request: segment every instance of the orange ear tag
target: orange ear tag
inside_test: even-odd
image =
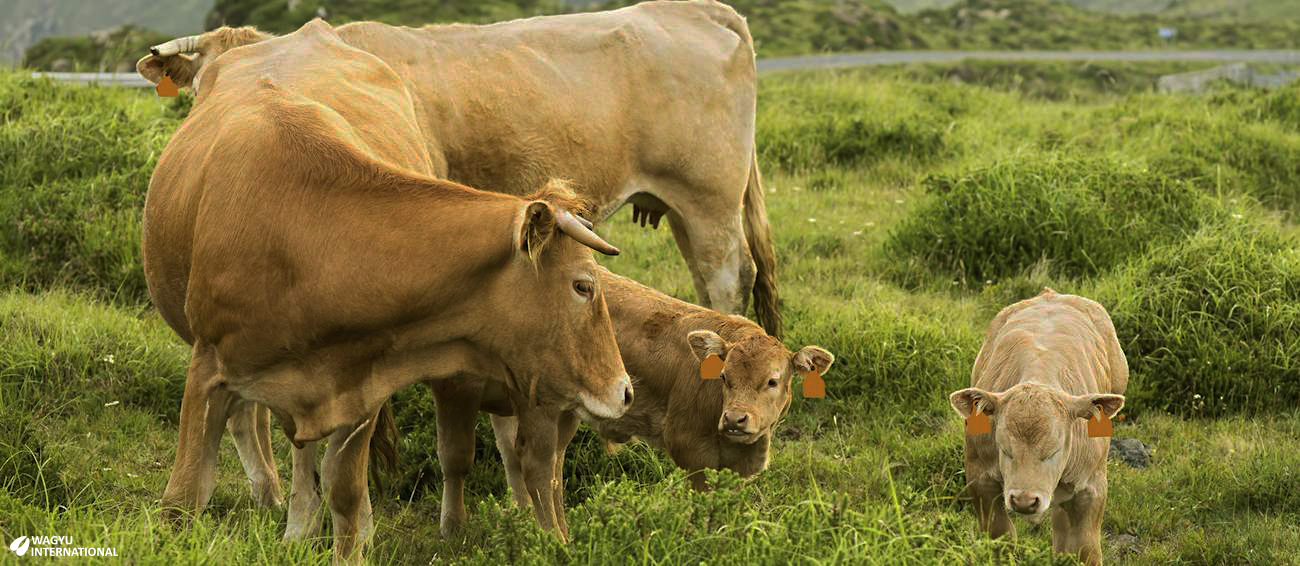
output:
[[[825,384],[818,371],[814,370],[809,372],[804,373],[803,390],[803,396],[806,398],[825,398]]]
[[[168,76],[164,74],[163,79],[157,84],[156,89],[157,95],[161,97],[178,97],[179,91],[177,87]]]
[[[991,433],[991,424],[988,416],[980,412],[976,405],[972,414],[966,420],[966,434],[969,436],[977,436]]]
[[[1104,411],[1099,411],[1093,417],[1088,420],[1087,432],[1090,438],[1100,438],[1112,436],[1113,429],[1111,421],[1109,417],[1105,415]]]
[[[700,368],[701,380],[709,380],[718,379],[721,375],[724,367],[724,363],[718,355],[714,354],[709,354],[701,363]]]

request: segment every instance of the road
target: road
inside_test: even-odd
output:
[[[1140,62],[1207,62],[1232,63],[1237,62],[1260,63],[1300,64],[1300,51],[1288,50],[1202,50],[1198,51],[947,51],[884,51],[867,53],[820,55],[780,58],[760,59],[757,63],[759,73],[788,71],[921,63],[952,63],[964,60],[1064,62],[1077,61]],[[33,77],[46,76],[64,82],[96,83],[107,86],[144,87],[152,86],[134,73],[33,73]]]

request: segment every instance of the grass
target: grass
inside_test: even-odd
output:
[[[1300,263],[1291,153],[1297,146],[1297,89],[1270,92],[1230,89],[1199,97],[1157,97],[1144,80],[1097,82],[1095,66],[970,67],[963,85],[948,80],[954,66],[776,75],[760,81],[758,144],[778,251],[789,347],[817,344],[836,354],[824,400],[795,399],[776,439],[771,468],[750,482],[717,473],[718,491],[692,494],[665,455],[636,444],[610,458],[585,426],[569,449],[565,469],[572,542],[562,546],[535,529],[528,514],[512,509],[486,422],[479,427],[478,462],[469,480],[470,521],[465,533],[444,540],[436,529],[441,486],[429,393],[418,387],[398,393],[402,467],[375,498],[378,531],[370,557],[375,563],[815,563],[986,563],[1004,551],[1021,564],[1073,563],[1050,554],[1050,528],[1020,523],[1017,541],[989,542],[978,536],[962,488],[961,423],[946,405],[946,394],[966,384],[985,326],[998,309],[1048,286],[1096,298],[1110,310],[1133,371],[1128,405],[1115,433],[1156,447],[1151,467],[1140,471],[1112,461],[1105,529],[1107,561],[1126,564],[1287,563],[1300,551],[1300,425],[1296,329],[1300,324]],[[184,531],[160,527],[156,505],[174,458],[177,416],[188,351],[149,307],[138,272],[138,216],[151,167],[186,107],[141,93],[73,87],[2,75],[0,86],[0,246],[0,541],[23,535],[69,535],[85,546],[116,546],[121,557],[146,564],[206,562],[326,563],[329,539],[283,545],[284,512],[255,509],[228,438],[211,509]],[[677,297],[694,298],[688,274],[667,232],[641,229],[620,214],[599,230],[626,253],[601,262]],[[281,477],[288,481],[288,442],[278,432],[273,438]]]

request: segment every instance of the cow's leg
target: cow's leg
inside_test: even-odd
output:
[[[292,448],[292,481],[285,540],[300,540],[319,536],[323,521],[323,512],[321,496],[321,479],[317,469],[318,442],[306,442],[302,448]]]
[[[507,478],[507,482],[511,491],[514,502],[521,508],[530,508],[531,502],[523,477],[522,465],[516,447],[518,424],[517,418],[508,416],[501,416],[493,414],[490,418],[496,440],[497,447],[501,455]]]
[[[340,428],[329,437],[323,468],[324,487],[331,512],[334,535],[333,557],[335,562],[363,562],[363,547],[368,543],[373,530],[372,513],[368,490],[367,465],[370,437],[373,432],[377,413],[358,426]]]
[[[281,491],[278,474],[274,467],[269,447],[269,409],[259,404],[246,401],[241,401],[236,403],[227,422],[227,427],[233,436],[240,460],[250,484],[252,495],[260,507],[278,507],[282,504]],[[264,450],[261,438],[261,426],[267,427],[267,443]]]
[[[161,501],[164,520],[177,520],[183,512],[200,513],[205,507],[213,491],[221,438],[225,430],[226,420],[237,397],[220,384],[214,350],[200,341],[194,347],[180,412],[179,433],[176,461]]]
[[[1080,561],[1089,566],[1098,566],[1102,565],[1101,528],[1106,498],[1105,479],[1100,482],[1102,487],[1095,491],[1089,490],[1081,491],[1068,501],[1061,505],[1062,510],[1068,518],[1068,531],[1059,534],[1054,523],[1053,538],[1054,550],[1064,553],[1077,553]],[[1062,535],[1063,540],[1058,543],[1058,534]]]
[[[526,402],[517,403],[519,428],[516,439],[516,449],[520,458],[525,485],[540,527],[545,530],[555,530],[562,540],[566,540],[563,532],[559,531],[554,495],[556,444],[558,433],[559,415],[531,407],[524,409]]]
[[[706,469],[717,469],[720,464],[718,443],[712,441],[711,434],[708,441],[703,441],[686,431],[668,429],[664,433],[665,448],[673,462],[688,472],[687,476],[691,483],[693,489],[697,491],[708,491],[707,479],[701,470]]]
[[[721,214],[716,211],[686,208],[669,213],[669,223],[675,239],[692,275],[697,294],[698,304],[724,313],[744,315],[755,278],[755,265],[747,244],[740,209],[734,209]]]
[[[467,518],[464,500],[465,479],[474,463],[475,427],[482,394],[482,386],[463,386],[447,380],[429,381],[429,387],[433,393],[437,414],[437,455],[444,479],[442,505],[440,521],[440,532],[446,536],[462,528]]]
[[[554,468],[555,488],[553,492],[555,510],[558,528],[565,539],[570,538],[564,509],[564,485],[563,464],[567,447],[576,434],[579,424],[579,420],[574,412],[566,412],[561,414],[557,426],[556,450]]]
[[[978,483],[971,485],[969,491],[977,518],[980,531],[986,533],[990,538],[995,539],[1006,535],[1015,536],[1015,530],[1005,507],[1002,495],[1001,485]]]

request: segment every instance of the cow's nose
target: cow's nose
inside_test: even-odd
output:
[[[749,419],[749,414],[741,412],[739,413],[727,411],[728,412],[724,412],[724,420],[726,425],[730,427],[738,427],[747,423]]]
[[[629,380],[624,384],[623,393],[623,405],[625,409],[631,406],[634,400],[634,395],[633,388]]]
[[[1018,513],[1027,514],[1033,514],[1038,512],[1041,502],[1041,498],[1038,494],[1024,490],[1011,490],[1009,494],[1012,509]]]

